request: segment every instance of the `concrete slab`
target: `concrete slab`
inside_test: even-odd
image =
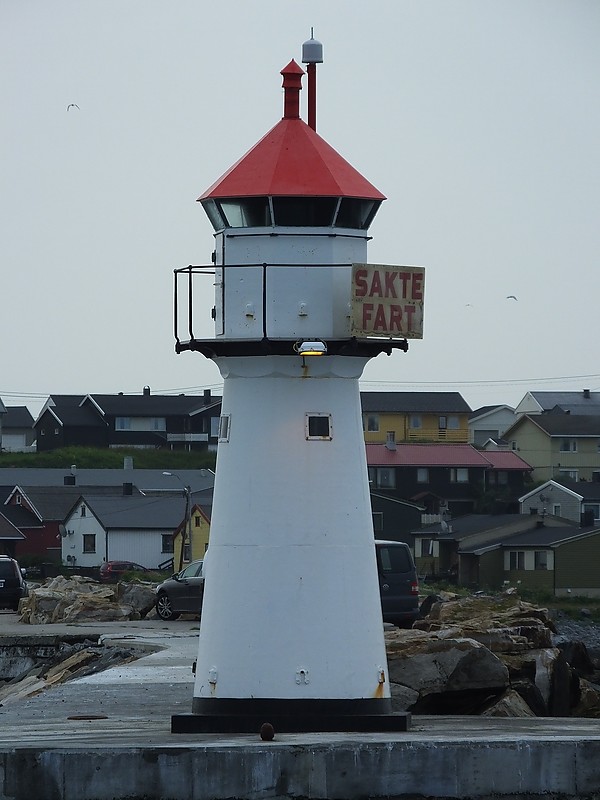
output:
[[[219,800],[227,798],[262,800],[302,797],[317,800],[356,800],[363,798],[413,798],[418,795],[439,798],[514,798],[553,794],[566,798],[590,798],[600,792],[600,721],[559,718],[500,719],[477,717],[414,717],[407,733],[277,733],[272,742],[263,742],[257,734],[171,734],[171,715],[190,712],[193,693],[192,663],[196,657],[198,622],[179,620],[173,623],[101,623],[83,626],[40,626],[38,634],[80,631],[115,642],[135,643],[147,651],[139,660],[50,689],[38,695],[0,709],[0,800],[114,800],[120,798],[155,800]],[[37,626],[18,625],[15,614],[0,614],[0,636],[35,635]]]

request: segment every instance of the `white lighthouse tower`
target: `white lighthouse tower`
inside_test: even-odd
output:
[[[173,732],[258,731],[263,723],[271,723],[276,731],[327,730],[407,730],[409,714],[392,714],[377,572],[358,380],[369,359],[394,347],[408,348],[401,328],[376,338],[356,335],[353,319],[353,277],[360,264],[362,294],[368,294],[367,232],[384,196],[299,117],[302,70],[293,60],[283,70],[284,116],[259,142],[199,198],[216,232],[212,268],[185,268],[191,286],[195,271],[215,273],[214,339],[195,339],[192,330],[193,298],[189,297],[189,340],[178,339],[176,350],[196,350],[215,361],[223,378],[222,411],[192,713],[172,717]],[[313,39],[305,45],[305,60],[313,65],[322,59],[320,45]]]

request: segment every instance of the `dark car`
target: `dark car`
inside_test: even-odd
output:
[[[150,572],[147,568],[136,563],[128,561],[109,561],[103,563],[100,568],[100,582],[116,582],[121,579],[124,574],[128,572]]]
[[[192,562],[182,570],[163,582],[156,589],[156,611],[161,619],[168,621],[177,619],[181,613],[191,613],[200,615],[204,590],[203,561],[198,560]]]
[[[393,541],[376,540],[376,547],[377,565],[383,616],[384,622],[388,622],[401,627],[411,627],[419,614],[418,589],[418,581],[413,556],[407,544]]]
[[[29,595],[28,587],[24,577],[26,572],[20,568],[17,561],[7,556],[0,556],[0,608],[8,608],[17,611],[20,599]]]

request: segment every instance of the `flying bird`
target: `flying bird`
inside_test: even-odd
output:
[[[518,299],[517,297],[513,295],[510,295],[505,298],[507,299],[514,299],[516,302]]]
[[[72,108],[77,108],[79,111],[80,109],[78,105],[74,103],[70,103],[67,107],[66,110],[68,111]]]

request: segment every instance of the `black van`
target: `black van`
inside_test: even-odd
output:
[[[28,589],[27,584],[24,579],[24,575],[17,562],[13,559],[7,556],[2,555],[0,558],[0,608],[9,608],[16,611],[18,608],[20,598],[28,596]]]
[[[417,619],[419,613],[418,592],[418,583],[415,564],[410,549],[407,544],[393,541],[375,540],[379,583],[383,617],[383,621],[391,623],[400,627],[411,627],[413,622]]]

